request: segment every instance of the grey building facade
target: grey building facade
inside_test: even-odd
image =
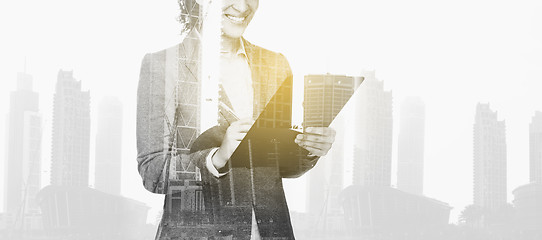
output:
[[[4,191],[4,209],[7,214],[13,216],[28,213],[36,213],[38,210],[38,206],[35,200],[36,195],[40,189],[41,165],[41,116],[39,113],[39,97],[38,93],[33,91],[33,81],[32,76],[26,73],[18,73],[17,78],[17,90],[11,92],[9,109],[7,130],[8,134],[7,139],[7,155],[4,177],[5,186]]]
[[[507,164],[505,122],[497,120],[497,112],[491,110],[489,104],[481,104],[479,103],[476,108],[474,128],[473,156],[474,160],[473,178],[474,184],[473,200],[474,204],[489,210],[494,210],[499,208],[506,204],[507,200]]]
[[[421,195],[423,194],[424,154],[425,120],[425,105],[422,99],[418,97],[407,97],[402,104],[400,114],[400,122],[398,140],[398,161],[397,186],[400,190],[414,194]]]
[[[121,171],[122,149],[122,135],[123,107],[121,102],[116,97],[105,97],[100,103],[98,111],[98,120],[95,149],[95,182],[94,187],[100,191],[116,195],[120,195],[121,189]]]
[[[81,91],[81,81],[77,81],[73,76],[73,71],[64,71],[60,70],[58,74],[56,89],[54,96],[53,111],[52,155],[51,160],[51,185],[76,186],[88,187],[89,183],[89,162],[90,140],[90,95],[89,91]]]
[[[384,82],[377,79],[374,71],[363,73],[364,80],[363,85],[354,99],[356,104],[355,109],[355,118],[356,124],[354,146],[353,185],[372,186],[391,186],[391,168],[392,146],[393,121],[392,112],[392,91],[384,91]]]
[[[361,84],[361,79],[350,76],[327,74],[313,75],[306,75],[304,78],[304,119],[303,123],[304,127],[316,127],[329,126],[354,93],[355,89]],[[324,211],[329,212],[334,210],[326,208],[325,204],[327,197],[335,198],[343,188],[344,164],[344,152],[342,146],[346,143],[341,134],[341,129],[335,129],[338,133],[333,147],[328,154],[325,161],[323,161],[309,173],[310,176],[308,185],[307,212],[314,214],[320,214]],[[344,124],[335,124],[339,127],[344,126]],[[331,207],[335,204],[327,204]]]

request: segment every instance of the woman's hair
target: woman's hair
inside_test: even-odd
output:
[[[180,9],[180,14],[178,18],[178,20],[182,25],[182,29],[181,34],[186,34],[195,28],[199,28],[200,22],[200,8],[198,3],[196,3],[196,0],[178,0],[178,2]]]

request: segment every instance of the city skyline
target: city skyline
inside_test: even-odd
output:
[[[535,123],[536,121],[534,120],[538,120],[540,112],[538,110],[532,118],[532,122]],[[538,125],[532,124],[531,124],[531,129],[536,129],[533,127]],[[492,115],[494,119],[493,120],[497,119],[496,116],[497,115]],[[73,73],[65,72],[63,72],[68,74],[66,76],[71,74]],[[60,71],[59,73],[59,77],[60,75],[64,76],[66,74],[60,74]],[[480,106],[480,105],[485,106],[484,104],[479,104],[481,103],[477,104]],[[375,73],[370,73],[369,76],[371,76],[371,74],[375,75],[373,74]],[[96,136],[96,140],[98,137],[99,136]],[[486,116],[483,114],[482,114],[482,115]],[[510,191],[505,191],[508,192]],[[370,77],[368,78],[370,79]],[[26,85],[28,85],[27,83]],[[489,105],[488,103],[487,105]],[[24,84],[23,85],[24,87]],[[453,219],[452,220],[453,222]]]
[[[10,94],[10,110],[7,123],[10,131],[8,136],[10,153],[6,155],[5,161],[9,164],[9,171],[4,172],[5,180],[1,187],[6,197],[4,211],[0,211],[0,235],[12,239],[27,238],[31,239],[43,233],[61,236],[67,234],[56,229],[73,229],[70,234],[97,235],[104,234],[95,231],[91,223],[107,228],[110,236],[117,235],[121,240],[128,236],[132,239],[154,232],[153,225],[147,224],[149,207],[144,203],[120,196],[121,172],[122,104],[115,96],[102,99],[98,116],[99,130],[96,136],[96,148],[95,189],[90,188],[88,148],[90,148],[89,133],[90,117],[90,91],[81,91],[81,82],[73,78],[73,71],[59,70],[57,77],[57,86],[54,100],[54,114],[53,128],[57,133],[51,150],[58,158],[49,168],[61,167],[61,171],[53,172],[51,183],[41,183],[44,173],[41,162],[42,149],[42,125],[44,121],[39,110],[39,93],[33,91],[33,77],[25,72],[17,74],[17,89]],[[71,157],[58,160],[59,155]],[[125,229],[123,234],[118,233],[120,228]],[[90,216],[93,220],[82,222]],[[95,209],[89,210],[88,206],[94,206]],[[100,211],[105,207],[109,211]]]
[[[532,123],[535,123],[537,119],[538,121],[539,119],[540,112],[538,111],[536,111],[534,116],[532,118]],[[531,129],[535,129],[534,126],[537,126],[535,124],[531,124]],[[494,117],[496,120],[496,115]],[[477,105],[481,105],[480,103]],[[511,191],[507,191],[505,192],[509,192]],[[452,220],[453,222],[453,219]]]
[[[501,152],[500,156],[505,156],[501,153],[505,151],[506,147],[501,146],[506,146],[504,138],[505,134],[505,127],[504,120],[498,120],[497,116],[497,111],[493,111],[490,107],[490,104],[486,104],[478,103],[474,123],[475,145],[474,149],[477,149],[477,145],[490,145],[489,150],[485,150],[474,155],[485,155],[489,154],[489,161],[495,158],[494,152],[495,153]],[[115,135],[114,130],[119,130],[119,124],[123,121],[117,121],[122,119],[122,106],[120,102],[115,98],[111,97],[102,100],[100,106],[101,111],[98,115],[98,119],[101,120],[107,119],[109,123],[116,126],[112,128],[108,128],[108,133]],[[498,194],[491,194],[487,196],[481,196],[485,201],[476,200],[472,201],[477,205],[480,205],[485,208],[492,209],[497,209],[502,206],[506,203],[511,201],[502,200],[502,196],[506,195],[508,191],[506,189],[502,190],[506,184],[499,180],[499,176],[492,176],[491,170],[489,174],[485,173],[487,177],[481,177],[483,178],[492,180],[491,183],[496,183],[500,186],[500,190],[493,187],[482,187],[491,190],[489,191],[480,191],[483,192],[487,192],[496,191]],[[391,100],[391,91],[389,92],[383,90],[382,86],[382,82],[379,82],[374,76],[374,72],[371,72],[364,74],[363,78],[367,80],[370,85],[372,81],[376,81],[371,84],[376,84],[371,87],[366,89],[365,91],[372,91],[372,95],[376,96],[380,96],[379,89],[381,90],[385,99],[386,97],[386,93],[390,93],[389,100]],[[352,88],[346,92],[349,92],[342,97],[346,100],[348,100],[359,83],[355,84],[355,77],[348,77],[339,80]],[[423,107],[423,102],[418,98],[406,98],[403,103],[410,104],[414,103],[418,104],[418,111],[412,111],[409,113],[418,117],[419,119],[420,113],[419,109],[421,104]],[[531,120],[530,129],[529,127],[531,133],[536,133],[539,129],[537,124],[538,124],[540,113],[538,110],[534,115]],[[30,77],[26,75],[19,74],[19,80],[24,80],[19,84],[21,89],[31,90],[31,81],[27,81]],[[75,80],[73,77],[73,72],[63,72],[62,69],[59,73],[59,79],[67,79],[68,81]],[[118,195],[117,193],[108,191],[107,190],[99,189],[98,184],[100,178],[98,172],[96,172],[95,182],[96,184],[96,189],[113,194]],[[507,179],[502,177],[502,171],[497,169],[504,169],[504,172],[506,172],[506,166],[502,166],[498,167],[489,167],[489,169],[494,168],[498,170],[497,172],[501,172],[500,174],[500,178],[505,180]],[[333,178],[339,176],[339,179],[342,180],[346,171],[341,174],[333,173],[332,170],[330,177]],[[326,207],[329,211],[334,209],[334,207],[328,205],[333,201],[333,197],[328,197],[329,201]],[[339,188],[332,191],[337,194],[343,191],[343,189]],[[327,224],[333,223],[334,219],[329,217],[325,220],[329,223]],[[35,224],[36,219],[29,218],[25,221],[30,221]],[[448,204],[445,203],[438,203],[445,209]],[[99,141],[99,139],[103,139],[103,135],[101,138],[97,133],[96,137],[96,141]],[[337,217],[341,216],[336,209],[334,213],[339,215],[334,216],[338,219]],[[332,81],[337,79],[332,78],[333,75],[326,74],[325,76],[331,76],[330,78]],[[388,102],[384,99],[376,102],[381,102],[385,103]],[[436,202],[427,197],[419,199],[427,199],[430,201]],[[102,130],[97,132],[99,133],[103,133],[103,127],[98,128]],[[489,139],[494,139],[490,141],[489,140],[489,144],[483,143]],[[521,193],[514,189],[509,192]],[[379,115],[377,114],[367,114],[366,111],[364,115]],[[318,102],[322,105],[326,105],[324,100],[324,102]],[[344,184],[339,180],[339,185]],[[498,199],[494,203],[490,203],[495,200],[493,199]],[[389,171],[391,175],[391,168],[386,171]],[[324,113],[333,112],[329,110]],[[99,154],[96,154],[96,158],[100,156]],[[332,114],[333,115],[337,115],[339,112]],[[317,112],[312,112],[315,114],[320,114]],[[521,202],[525,201],[522,197]],[[33,115],[39,116],[39,114],[33,114]],[[339,122],[345,124],[345,121]],[[104,124],[98,124],[99,127]],[[338,103],[339,106],[344,104]],[[525,187],[521,188],[518,188],[523,190]],[[476,169],[477,164],[474,164]],[[489,202],[489,203],[484,203],[484,201]],[[474,172],[480,172],[480,170],[476,171]],[[525,207],[523,204],[522,206],[524,209]],[[97,147],[96,151],[99,152]],[[363,91],[359,92],[363,94]],[[354,113],[355,115],[360,113]],[[97,159],[97,165],[99,159]],[[478,161],[475,158],[474,161]],[[353,160],[356,161],[355,157]],[[120,177],[119,180],[119,185],[120,183]],[[403,113],[404,110],[400,112]],[[477,194],[475,191],[475,196]],[[114,120],[112,123],[111,120]],[[117,191],[120,192],[120,189]],[[389,102],[391,105],[391,101]],[[115,125],[115,121],[117,125]]]
[[[341,1],[331,5],[313,0],[303,18],[299,18],[299,9],[307,9],[307,1],[280,1],[261,2],[259,12],[245,35],[251,42],[282,52],[290,61],[297,85],[307,73],[342,73],[358,76],[360,69],[378,69],[379,78],[386,80],[386,89],[393,89],[397,103],[409,94],[422,97],[427,102],[426,168],[425,193],[431,196],[448,201],[454,207],[452,217],[471,201],[472,178],[456,179],[456,175],[472,176],[472,108],[478,102],[491,102],[493,108],[499,110],[499,117],[507,120],[508,159],[513,160],[508,170],[509,177],[508,190],[529,182],[528,124],[534,111],[542,109],[538,88],[542,51],[539,43],[542,38],[540,12],[542,8],[539,3],[525,2],[511,4],[493,3],[491,9],[487,10],[487,3],[460,1],[444,5],[413,2],[374,3]],[[176,2],[145,3],[141,1],[130,1],[132,11],[126,12],[126,2],[107,3],[98,1],[88,6],[56,1],[47,3],[34,1],[31,9],[26,2],[9,3],[1,16],[5,23],[17,22],[6,26],[7,44],[3,46],[0,75],[4,79],[13,79],[14,70],[22,70],[22,61],[25,55],[29,59],[28,69],[35,77],[44,119],[43,154],[44,169],[50,164],[50,128],[51,102],[56,72],[59,68],[75,70],[85,89],[91,89],[92,100],[107,95],[118,95],[125,104],[123,162],[123,194],[147,201],[151,205],[161,207],[162,199],[142,190],[134,167],[135,155],[134,151],[135,87],[143,54],[179,43]],[[13,81],[1,81],[4,100],[0,105],[0,113],[7,113],[7,95],[14,87]],[[292,180],[289,196],[295,196],[300,190]],[[290,197],[292,209],[302,209],[305,203],[297,203]],[[88,41],[108,33],[116,37],[95,41]],[[6,124],[0,124],[0,135],[6,135]],[[96,106],[91,106],[91,113],[95,120]],[[447,190],[465,188],[467,193]],[[320,17],[331,11],[331,19]],[[307,33],[299,37],[299,29],[303,29]],[[125,12],[125,17],[119,18],[117,12]],[[103,13],[99,19],[93,16],[97,12]],[[5,144],[0,144],[1,153],[6,149]],[[123,34],[117,34],[120,27],[125,30]],[[282,18],[276,18],[276,12],[281,12]],[[347,23],[359,23],[357,28]],[[90,131],[96,131],[94,122]],[[394,151],[393,162],[398,155]]]

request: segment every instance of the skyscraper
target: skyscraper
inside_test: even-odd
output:
[[[100,103],[98,111],[98,120],[96,140],[95,159],[95,188],[100,191],[116,195],[120,195],[121,185],[121,175],[122,119],[123,109],[122,104],[116,97],[105,97]]]
[[[31,75],[24,73],[18,73],[17,80],[17,90],[10,93],[10,105],[8,121],[7,156],[5,175],[5,192],[4,209],[9,214],[35,213],[39,209],[35,199],[36,195],[40,189],[41,155],[41,117],[38,112],[39,100],[38,94],[32,90],[33,80]]]
[[[307,75],[304,79],[304,101],[303,105],[304,109],[304,125],[307,127],[328,126],[337,115],[353,94],[355,89],[359,85],[361,81],[356,82],[355,78],[350,76],[325,74],[326,75]]]
[[[537,182],[542,184],[542,112],[537,111],[533,117],[530,126],[529,130],[530,144],[530,182]]]
[[[325,74],[323,75],[307,75],[304,79],[304,119],[303,123],[304,127],[308,127],[329,126],[333,120],[352,96],[356,88],[361,84],[362,78],[342,75],[337,75]],[[326,160],[319,163],[309,174],[309,180],[307,204],[307,209],[309,213],[316,214],[322,213],[324,207],[340,207],[337,197],[343,188],[344,162],[344,149],[345,141],[342,129],[337,129],[345,126],[344,122],[339,123],[334,123],[335,129],[338,133],[335,140],[333,147],[327,155]],[[326,213],[333,212],[333,209],[325,209]],[[342,118],[335,121],[346,121],[347,119]],[[323,203],[326,202],[327,206]]]
[[[421,98],[417,97],[407,97],[404,101],[401,107],[400,116],[400,122],[398,140],[398,166],[397,185],[398,189],[414,194],[423,195],[424,154],[425,117],[425,105]]]
[[[53,112],[52,154],[51,163],[51,185],[78,186],[82,186],[87,187],[89,180],[89,159],[90,137],[90,95],[89,91],[81,91],[81,82],[76,80],[73,76],[73,71],[64,71],[60,70],[57,78],[56,91],[54,95]]]
[[[392,91],[384,91],[384,82],[376,79],[374,70],[362,74],[365,79],[362,86],[359,90],[354,99],[356,104],[355,109],[355,120],[356,124],[354,144],[353,184],[365,186],[391,186],[391,169],[393,118],[392,117]]]
[[[477,106],[474,127],[474,144],[473,148],[474,154],[474,194],[474,205],[480,206],[489,210],[493,210],[498,208],[505,204],[507,200],[507,168],[505,122],[497,120],[497,112],[491,110],[489,104],[479,104]]]

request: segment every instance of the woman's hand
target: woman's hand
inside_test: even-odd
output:
[[[223,168],[233,153],[237,148],[250,129],[254,122],[252,119],[243,119],[232,123],[227,129],[221,144],[219,148],[211,158],[214,166],[217,169]]]
[[[308,127],[303,134],[296,135],[295,143],[304,148],[314,155],[319,156],[323,156],[327,154],[331,147],[335,139],[336,133],[334,129],[327,127]]]

